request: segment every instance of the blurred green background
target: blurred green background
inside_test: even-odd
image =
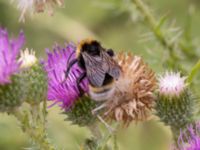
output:
[[[114,49],[118,51],[120,50],[129,51],[142,56],[157,73],[163,72],[162,63],[166,51],[154,40],[145,40],[145,33],[150,32],[134,10],[130,16],[131,7],[133,6],[125,4],[125,0],[65,0],[65,6],[62,8],[57,8],[53,16],[51,18],[47,13],[37,14],[27,17],[25,23],[18,22],[20,14],[15,5],[10,3],[8,0],[0,0],[0,26],[5,27],[13,36],[18,34],[20,29],[24,30],[26,37],[26,43],[24,48],[26,47],[34,49],[39,57],[45,57],[45,48],[51,48],[56,43],[64,45],[65,42],[72,42],[76,43],[84,38],[91,37],[95,38],[101,41],[103,45]],[[171,136],[170,130],[161,123],[155,119],[144,123],[133,124],[133,122],[130,127],[121,129],[117,135],[119,143],[120,150],[166,150],[170,148]],[[49,108],[48,122],[48,130],[51,141],[61,149],[70,150],[78,150],[84,139],[90,135],[87,129],[73,126],[68,122],[63,121],[65,116],[59,113],[61,112],[58,107]],[[184,29],[188,21],[188,10],[191,5],[196,9],[192,16],[191,27],[191,36],[195,38],[200,34],[200,10],[199,12],[200,4],[199,0],[170,0],[166,1],[160,0],[146,0],[145,2],[149,4],[155,14],[159,17],[167,12],[170,20],[176,20],[176,25]],[[22,133],[15,118],[6,114],[0,114],[0,150],[18,150],[25,149],[30,147],[30,142],[27,136]]]

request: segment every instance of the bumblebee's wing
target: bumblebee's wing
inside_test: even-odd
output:
[[[92,85],[99,87],[103,85],[104,80],[106,72],[105,71],[104,69],[103,71],[102,65],[102,61],[101,57],[93,57],[88,54],[83,52],[82,54],[84,59],[86,70],[87,75],[88,79]]]
[[[113,77],[114,79],[118,79],[120,75],[121,71],[121,68],[115,60],[110,56],[109,56],[107,52],[101,51],[101,55],[103,62],[102,60],[102,65],[104,69],[106,72],[107,73]]]

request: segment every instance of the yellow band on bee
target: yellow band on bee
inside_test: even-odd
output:
[[[99,93],[103,91],[111,89],[114,83],[114,79],[112,82],[104,86],[98,87],[94,87],[90,85],[89,86],[90,90],[92,90],[94,92]]]
[[[76,55],[78,58],[81,52],[81,50],[84,44],[91,44],[94,40],[95,42],[95,40],[91,38],[86,38],[88,39],[85,39],[81,41],[80,42],[77,47],[76,54]]]

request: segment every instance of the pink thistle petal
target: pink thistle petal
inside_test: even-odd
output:
[[[192,125],[188,126],[187,130],[183,133],[182,131],[181,133],[178,140],[178,145],[180,150],[200,150],[200,127],[198,122],[197,121],[196,125]]]
[[[160,94],[166,95],[170,95],[172,96],[176,95],[177,96],[181,94],[184,90],[186,86],[185,81],[186,77],[182,77],[181,78],[180,73],[166,72],[168,73],[166,73],[162,76],[160,76],[159,81],[159,90]]]
[[[10,82],[10,76],[18,71],[20,64],[21,63],[16,60],[18,59],[16,59],[20,52],[20,50],[22,47],[24,43],[25,39],[23,32],[20,32],[19,37],[15,39],[9,39],[9,37],[7,31],[4,29],[0,29],[0,65],[0,84],[5,84]]]
[[[48,48],[47,51],[48,60],[44,63],[45,65],[45,70],[47,71],[48,77],[48,98],[50,101],[54,101],[55,103],[60,104],[63,109],[68,109],[80,96],[80,92],[78,88],[76,83],[78,78],[84,71],[76,64],[71,67],[69,74],[67,79],[65,79],[65,72],[70,61],[77,58],[76,57],[75,53],[76,47],[72,44],[68,44],[66,48],[60,48],[59,46],[55,47],[53,52],[49,52]],[[86,77],[80,84],[81,87],[84,92],[88,92],[88,81]]]

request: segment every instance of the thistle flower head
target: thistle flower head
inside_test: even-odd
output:
[[[49,13],[52,14],[53,12],[53,8],[55,5],[62,6],[64,2],[64,0],[17,0],[18,4],[17,6],[20,11],[21,9],[21,15],[19,20],[22,21],[24,21],[24,17],[27,12],[32,12],[30,13],[37,12],[41,12],[46,11],[44,10],[48,8]]]
[[[155,108],[156,112],[157,115],[164,124],[170,126],[170,127],[172,131],[174,140],[176,141],[179,135],[180,131],[180,129],[182,129],[186,128],[188,124],[190,124],[193,120],[193,116],[196,110],[196,103],[197,103],[190,90],[187,86],[185,82],[186,77],[181,77],[180,73],[167,72],[162,76],[161,76],[159,80],[157,96]]]
[[[178,146],[180,150],[199,150],[200,148],[200,123],[198,122],[194,125],[192,125],[188,126],[188,127],[185,132],[181,132],[181,133],[178,140]]]
[[[25,40],[24,34],[21,31],[17,39],[9,39],[9,37],[7,31],[4,29],[0,29],[0,65],[0,84],[3,84],[10,83],[10,77],[15,73],[18,71],[20,64],[21,63],[17,61],[17,56],[18,56],[23,45]]]
[[[45,70],[47,71],[48,77],[48,99],[55,102],[56,103],[60,103],[61,107],[65,109],[67,109],[79,98],[80,94],[79,88],[78,88],[77,84],[77,80],[83,72],[83,70],[77,65],[79,64],[75,64],[71,67],[67,78],[65,80],[65,72],[69,64],[72,60],[76,59],[75,52],[76,48],[73,44],[69,44],[66,48],[61,48],[57,46],[54,50],[54,52],[47,52],[48,56],[48,60],[45,63]],[[84,92],[88,92],[88,82],[87,78],[86,78],[81,81],[80,85],[82,89]]]
[[[159,93],[166,96],[178,96],[183,92],[186,87],[185,81],[186,77],[181,77],[180,73],[167,72],[162,76],[160,76],[158,86],[159,84]]]
[[[156,86],[156,79],[154,73],[143,61],[141,57],[130,54],[119,53],[117,56],[117,60],[122,69],[122,75],[115,84],[115,88],[116,88],[114,93],[112,99],[110,99],[106,102],[107,110],[109,110],[105,113],[110,115],[112,119],[119,121],[123,121],[128,124],[129,123],[134,120],[136,121],[148,119],[149,113],[152,108],[154,100],[153,93],[154,90]]]

